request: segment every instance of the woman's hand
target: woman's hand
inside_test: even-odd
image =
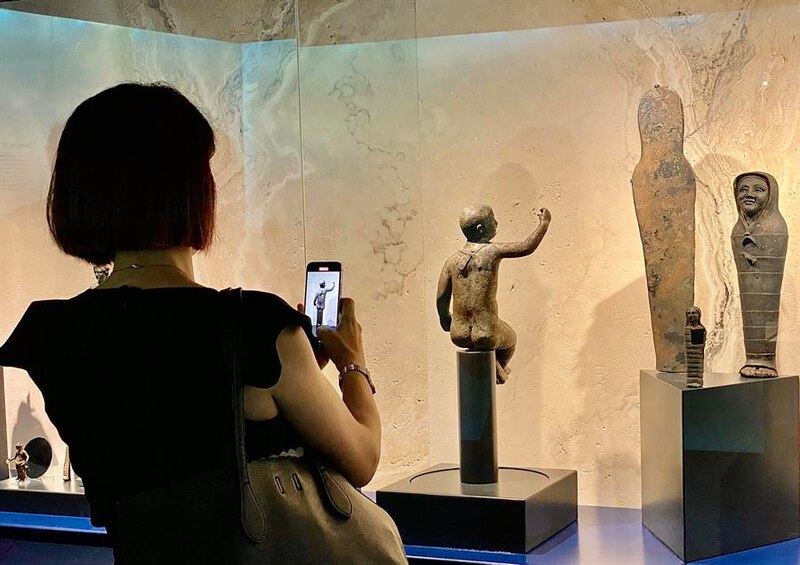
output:
[[[354,300],[348,298],[342,298],[340,302],[341,317],[337,328],[323,327],[318,328],[318,336],[322,344],[325,353],[341,372],[345,366],[352,364],[362,366],[366,365],[362,341],[362,328],[356,317]]]
[[[381,424],[377,406],[367,381],[352,373],[344,382],[341,396],[316,366],[311,346],[303,330],[298,327],[286,327],[277,338],[276,346],[281,366],[281,377],[273,388],[268,390],[277,408],[304,441],[328,460],[356,487],[364,486],[373,478],[379,461],[381,448]],[[364,354],[361,339],[361,328],[355,316],[355,308],[352,300],[344,298],[341,302],[342,314],[338,328],[319,328],[318,333],[325,351],[340,370],[349,364],[364,365]]]

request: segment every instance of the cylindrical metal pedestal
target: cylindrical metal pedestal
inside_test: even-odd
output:
[[[459,403],[460,451],[460,475],[462,483],[475,484],[497,483],[498,477],[495,404],[496,359],[494,351],[457,351],[457,359]]]

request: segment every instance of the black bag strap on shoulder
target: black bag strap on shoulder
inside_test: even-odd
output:
[[[242,289],[226,289],[223,316],[226,321],[223,334],[228,362],[228,369],[231,375],[231,399],[234,421],[235,455],[241,495],[240,521],[247,536],[254,543],[263,543],[267,534],[267,509],[263,508],[252,485],[246,451],[244,404],[244,384],[242,374],[242,355],[243,349],[242,322],[241,317],[244,310]],[[307,461],[307,468],[319,488],[319,495],[328,512],[339,519],[348,520],[353,514],[353,502],[345,487],[340,483],[341,477],[337,477],[309,446],[303,445],[304,454]]]
[[[235,455],[239,480],[241,500],[240,519],[243,528],[249,539],[255,543],[261,543],[266,535],[266,517],[263,510],[258,503],[250,481],[247,464],[246,441],[244,430],[244,387],[241,372],[240,360],[242,339],[241,332],[241,315],[243,308],[243,292],[241,288],[223,290],[225,296],[223,316],[226,321],[224,335],[229,371],[231,378],[231,400],[234,418],[233,425],[234,429]]]

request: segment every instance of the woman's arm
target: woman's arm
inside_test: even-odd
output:
[[[359,487],[368,483],[374,475],[379,461],[381,442],[381,426],[377,406],[366,378],[358,372],[346,373],[342,381],[343,395],[341,399],[320,370],[307,337],[301,328],[286,328],[278,337],[277,349],[282,367],[281,376],[276,386],[268,390],[279,410],[308,445],[323,455],[355,486]],[[361,336],[361,328],[356,319],[353,300],[343,298],[341,322],[336,330],[320,329],[319,334],[326,352],[340,371],[348,364],[365,365]],[[259,403],[256,396],[250,395],[251,405]]]

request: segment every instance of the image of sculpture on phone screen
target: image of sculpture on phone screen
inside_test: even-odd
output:
[[[315,335],[318,327],[323,326],[337,327],[338,321],[338,310],[340,291],[340,272],[336,271],[328,272],[307,272],[305,304],[305,312],[311,320]]]

